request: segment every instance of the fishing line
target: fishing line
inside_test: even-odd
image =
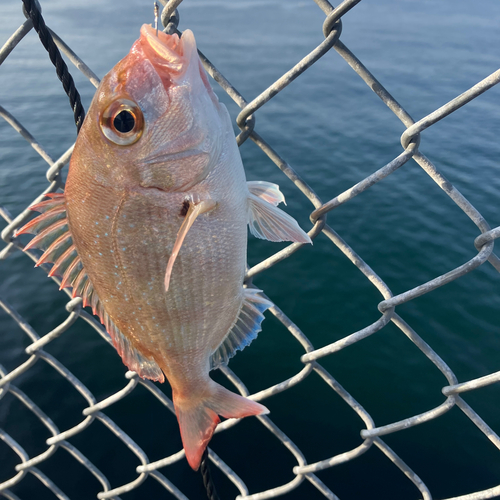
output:
[[[200,465],[200,471],[207,494],[208,500],[220,500],[215,488],[212,478],[209,465],[208,453],[207,448],[205,448]]]
[[[24,5],[25,12],[33,22],[33,25],[43,45],[49,54],[50,60],[56,68],[56,73],[63,85],[65,91],[69,98],[70,104],[73,110],[74,118],[78,134],[85,116],[85,112],[81,102],[80,96],[76,88],[72,77],[46,25],[42,16],[37,0],[22,0]]]

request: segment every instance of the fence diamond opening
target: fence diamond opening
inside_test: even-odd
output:
[[[373,447],[380,449],[387,461],[402,472],[415,486],[424,500],[433,499],[432,493],[414,470],[386,444],[383,437],[439,418],[453,408],[459,408],[500,452],[500,438],[471,406],[464,401],[462,394],[500,381],[500,371],[476,379],[461,381],[440,357],[396,311],[397,307],[461,277],[488,262],[500,273],[500,260],[493,252],[494,240],[500,236],[500,227],[491,228],[484,218],[423,153],[425,142],[419,134],[500,82],[500,70],[491,74],[465,92],[416,122],[341,41],[342,17],[361,0],[347,0],[334,8],[327,0],[314,0],[325,15],[323,26],[324,41],[252,101],[247,101],[203,55],[202,60],[207,71],[241,109],[236,121],[240,131],[237,140],[239,145],[250,139],[274,162],[312,204],[310,237],[314,239],[322,233],[352,262],[382,296],[377,306],[381,314],[375,322],[328,345],[313,346],[305,334],[276,305],[271,311],[303,348],[302,369],[292,377],[250,396],[258,402],[295,386],[314,373],[364,422],[360,445],[311,464],[298,447],[273,422],[272,417],[260,416],[258,420],[265,430],[274,435],[296,463],[290,471],[290,481],[264,491],[249,491],[242,477],[211,450],[209,456],[212,464],[234,484],[241,494],[237,497],[258,500],[286,494],[294,490],[306,479],[327,499],[339,498],[315,473],[356,459]],[[86,321],[109,344],[110,339],[99,323],[81,307],[81,298],[70,300],[66,306],[68,318],[41,337],[8,302],[0,297],[0,305],[18,326],[18,335],[27,335],[31,342],[26,349],[27,360],[9,372],[0,365],[0,399],[10,394],[47,428],[51,435],[46,441],[46,450],[36,456],[29,456],[22,445],[0,428],[0,440],[20,458],[10,477],[0,485],[0,495],[11,500],[19,499],[14,489],[31,474],[59,499],[70,498],[38,467],[50,459],[59,448],[64,450],[100,483],[101,492],[96,489],[97,499],[114,498],[136,489],[150,476],[175,498],[182,500],[187,498],[176,485],[176,478],[169,473],[169,466],[183,459],[183,450],[152,462],[141,447],[106,414],[105,410],[124,398],[140,385],[169,410],[174,412],[171,400],[151,382],[139,379],[134,372],[126,372],[123,389],[100,401],[58,360],[43,349],[50,343],[55,342],[77,321]],[[348,189],[327,201],[320,199],[308,184],[257,132],[256,112],[330,50],[336,51],[407,128],[401,137],[402,151],[397,157]],[[477,255],[448,272],[397,295],[393,294],[386,284],[326,222],[327,214],[393,173],[413,158],[441,189],[476,225],[480,233],[474,241]],[[394,324],[427,358],[443,375],[443,402],[433,409],[379,427],[370,415],[321,364],[321,360],[381,330],[390,323]],[[58,377],[63,377],[86,403],[81,422],[69,429],[59,429],[37,405],[35,395],[29,396],[16,386],[16,380],[38,363],[46,362]],[[71,438],[84,432],[97,420],[136,456],[136,475],[125,484],[113,484],[81,451],[71,444]],[[0,114],[48,164],[46,175],[48,183],[35,201],[26,198],[26,207],[42,200],[43,194],[63,187],[61,172],[71,158],[72,146],[57,160],[52,159],[23,124],[0,105]],[[1,208],[0,213],[7,224],[1,235],[6,244],[0,253],[0,259],[6,259],[23,248],[13,235],[33,214],[27,209],[12,217],[6,208]],[[292,244],[249,269],[246,277],[251,279],[301,249],[301,244]],[[54,33],[56,44],[74,66],[96,86],[99,80],[89,67]],[[26,35],[33,36],[31,20],[27,20],[0,49],[0,66]],[[176,10],[182,0],[163,3],[161,18],[167,33],[177,32],[178,16]],[[475,500],[500,497],[500,485],[480,491],[464,492],[452,500]],[[230,368],[224,367],[221,372],[244,395],[250,395],[245,385]],[[216,432],[223,432],[238,422],[230,420],[220,425]],[[27,252],[27,256],[36,261],[35,253]]]

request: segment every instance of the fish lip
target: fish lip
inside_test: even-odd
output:
[[[157,71],[167,70],[170,77],[179,78],[185,74],[189,66],[194,53],[196,53],[196,44],[193,33],[187,29],[180,38],[176,33],[169,35],[160,31],[157,32],[151,25],[145,24],[140,29],[142,47],[146,55],[152,64],[156,67]]]
[[[143,24],[140,31],[142,41],[158,55],[168,61],[182,58],[183,54],[181,38],[176,34],[169,35],[160,31],[157,32],[151,25]]]

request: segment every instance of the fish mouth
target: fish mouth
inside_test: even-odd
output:
[[[192,57],[196,50],[196,44],[193,33],[189,30],[184,31],[181,38],[176,34],[169,35],[160,31],[157,32],[152,26],[145,24],[141,28],[140,33],[141,35],[140,40],[142,48],[148,58],[157,69],[167,70],[171,78],[178,79],[186,72]]]

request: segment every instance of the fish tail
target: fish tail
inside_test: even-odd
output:
[[[211,380],[209,391],[205,391],[202,397],[194,399],[190,398],[183,399],[176,396],[174,391],[173,398],[180,429],[183,445],[188,463],[193,470],[198,470],[202,456],[220,420],[219,415],[228,418],[238,418],[269,413],[267,407],[230,391]]]

